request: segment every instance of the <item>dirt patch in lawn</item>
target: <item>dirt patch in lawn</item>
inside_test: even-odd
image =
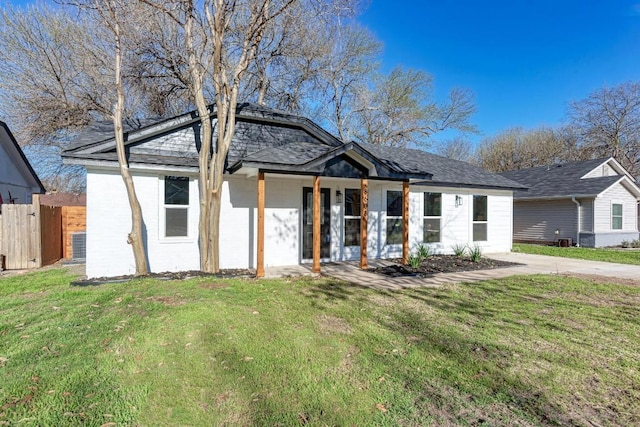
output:
[[[323,314],[316,317],[316,323],[320,332],[328,334],[338,333],[345,334],[351,334],[351,328],[347,321],[343,319],[329,315]]]
[[[402,259],[395,259],[391,260],[394,264],[386,266],[374,268],[370,268],[368,271],[378,274],[385,275],[391,277],[411,276],[420,277],[428,277],[438,273],[448,273],[491,269],[517,266],[522,264],[496,260],[488,258],[482,258],[475,262],[471,258],[452,255],[434,255],[422,261],[419,266],[415,267],[407,265],[402,265]]]

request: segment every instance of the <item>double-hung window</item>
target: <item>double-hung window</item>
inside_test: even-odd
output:
[[[436,243],[441,241],[441,231],[442,199],[442,194],[438,193],[424,192],[424,208],[423,231],[423,241],[426,243]]]
[[[611,212],[612,216],[611,218],[612,230],[623,230],[623,205],[621,204],[613,203]]]
[[[165,224],[164,237],[187,237],[189,232],[188,227],[189,193],[189,177],[165,176],[164,181],[164,204]]]
[[[361,208],[361,193],[360,189],[345,189],[345,211],[344,220],[345,224],[344,243],[345,246],[360,246]]]
[[[473,241],[488,241],[487,230],[487,223],[488,219],[487,214],[488,213],[487,196],[479,195],[473,195]]]
[[[387,245],[402,243],[402,191],[387,191],[386,240]]]

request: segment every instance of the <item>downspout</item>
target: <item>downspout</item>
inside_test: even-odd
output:
[[[575,203],[577,207],[577,228],[576,243],[576,247],[580,247],[580,241],[581,221],[581,206],[580,202],[576,200],[575,196],[572,196],[572,197],[571,201]]]

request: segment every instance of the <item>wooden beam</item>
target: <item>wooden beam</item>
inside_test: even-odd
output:
[[[321,211],[320,207],[321,203],[320,199],[321,195],[320,186],[320,176],[314,176],[313,187],[313,262],[312,271],[316,273],[320,273],[320,254],[321,248],[320,244],[321,222]]]
[[[265,220],[264,212],[265,210],[265,176],[264,172],[258,172],[257,191],[257,254],[256,277],[264,277],[265,273],[264,268],[264,254]]]
[[[409,261],[409,193],[409,181],[403,181],[402,211],[402,256],[403,264],[408,265]]]
[[[361,213],[360,232],[361,237],[360,246],[360,269],[368,269],[367,250],[367,245],[368,241],[367,237],[368,223],[368,178],[361,178],[361,208],[360,215]]]

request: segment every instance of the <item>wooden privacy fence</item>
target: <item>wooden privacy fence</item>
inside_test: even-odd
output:
[[[37,195],[34,195],[32,204],[13,205],[3,203],[0,218],[0,254],[4,257],[5,269],[19,269],[38,268],[52,263],[62,258],[62,207],[40,206]]]

